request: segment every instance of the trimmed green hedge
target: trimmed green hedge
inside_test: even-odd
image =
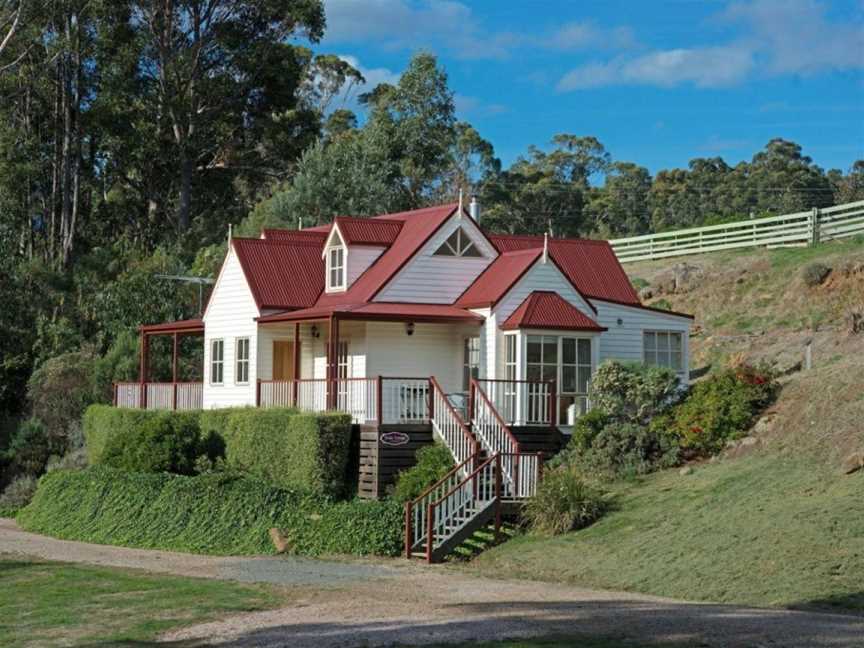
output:
[[[84,431],[90,464],[106,464],[133,471],[167,471],[189,474],[197,456],[206,455],[212,458],[223,455],[230,466],[237,467],[251,476],[281,487],[292,488],[333,496],[345,495],[351,435],[350,415],[335,413],[305,414],[292,409],[237,408],[189,412],[145,411],[94,405],[84,415]],[[176,447],[170,445],[172,428],[182,433],[184,441]],[[162,458],[157,461],[148,459],[157,455]]]
[[[55,470],[42,478],[34,500],[18,514],[17,521],[24,529],[60,538],[106,544],[220,555],[250,555],[275,553],[267,533],[271,527],[280,528],[287,538],[290,552],[303,555],[340,554],[395,556],[401,552],[403,539],[403,517],[401,505],[393,501],[371,502],[356,501],[334,503],[326,498],[293,490],[278,488],[252,479],[216,473],[191,477],[161,473],[133,473],[97,466],[81,471]]]
[[[0,518],[15,518],[19,510],[19,509],[15,508],[5,507],[0,507]]]
[[[291,410],[242,408],[231,410],[229,415],[207,412],[202,413],[202,429],[219,433],[225,444],[225,458],[229,465],[239,467],[251,476],[282,487],[303,489],[334,496],[344,495],[350,445],[351,429],[350,415],[335,413],[306,414]]]

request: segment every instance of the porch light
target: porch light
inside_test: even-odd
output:
[[[414,322],[407,322],[405,327],[405,331],[408,336],[409,336],[413,335],[415,327],[415,326]]]
[[[617,324],[618,326],[622,326],[623,324],[623,320],[622,318],[618,318],[617,320]]]

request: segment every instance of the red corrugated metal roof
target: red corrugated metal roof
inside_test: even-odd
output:
[[[553,291],[536,291],[531,293],[503,324],[500,328],[507,330],[526,328],[591,331],[602,331],[607,330]]]
[[[381,321],[407,321],[430,322],[459,321],[481,323],[484,318],[474,313],[454,306],[441,304],[397,303],[387,302],[373,302],[364,304],[318,305],[305,309],[273,314],[257,318],[259,323],[326,319],[333,315],[341,319],[374,320]]]
[[[542,253],[542,249],[531,249],[506,252],[499,255],[456,301],[456,305],[465,308],[485,307],[494,305],[526,272]]]
[[[313,305],[324,288],[324,263],[320,256],[321,245],[317,243],[307,243],[260,239],[250,239],[234,238],[232,243],[259,309],[277,309],[304,308]]]
[[[579,291],[586,296],[631,304],[641,304],[637,294],[608,242],[582,239],[549,239],[549,254]],[[543,237],[535,236],[522,236],[489,234],[489,236],[499,251],[503,252],[543,247]]]
[[[204,323],[202,319],[188,319],[171,322],[145,325],[140,325],[139,330],[145,333],[160,334],[176,333],[181,333],[204,332]]]
[[[264,239],[291,242],[305,242],[323,244],[327,237],[327,231],[275,229],[264,229],[262,232]]]
[[[337,305],[366,303],[371,301],[374,297],[444,223],[456,208],[455,203],[375,217],[371,220],[401,221],[402,225],[394,241],[368,269],[343,293],[322,293],[315,305]]]
[[[363,218],[337,217],[335,221],[346,245],[362,245],[389,246],[395,241],[402,227],[403,222],[398,220],[391,220],[385,217],[379,218]]]

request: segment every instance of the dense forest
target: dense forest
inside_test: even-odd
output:
[[[496,157],[494,147],[471,124],[458,120],[446,73],[431,53],[416,53],[396,85],[384,84],[344,101],[365,79],[347,61],[316,48],[327,27],[321,0],[58,0],[39,2],[0,0],[0,328],[0,418],[4,435],[17,448],[42,444],[44,454],[61,454],[78,443],[77,416],[85,404],[109,398],[111,381],[137,375],[137,324],[193,316],[201,309],[197,286],[171,280],[168,276],[212,277],[222,259],[229,223],[241,234],[256,236],[262,226],[293,227],[323,223],[338,214],[363,216],[453,200],[460,190],[480,195],[486,226],[500,231],[602,237],[633,234],[787,212],[864,198],[864,160],[845,170],[822,170],[792,141],[773,139],[749,161],[731,166],[719,157],[692,159],[686,168],[650,172],[635,162],[618,160],[592,135],[590,124],[570,124],[550,142],[531,148],[506,169]],[[191,347],[185,372],[193,375],[196,365]]]

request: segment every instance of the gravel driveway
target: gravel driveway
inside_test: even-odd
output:
[[[23,532],[10,520],[0,520],[0,553],[21,553],[46,559],[140,569],[192,576],[281,584],[291,588],[295,602],[290,607],[229,617],[219,622],[193,626],[164,636],[165,641],[187,640],[194,644],[246,647],[345,648],[561,634],[626,638],[685,646],[767,648],[864,647],[864,617],[683,602],[635,594],[599,591],[537,582],[484,579],[470,576],[451,568],[398,561],[331,561],[289,558],[239,558],[198,556],[166,552],[120,548],[57,540]]]

